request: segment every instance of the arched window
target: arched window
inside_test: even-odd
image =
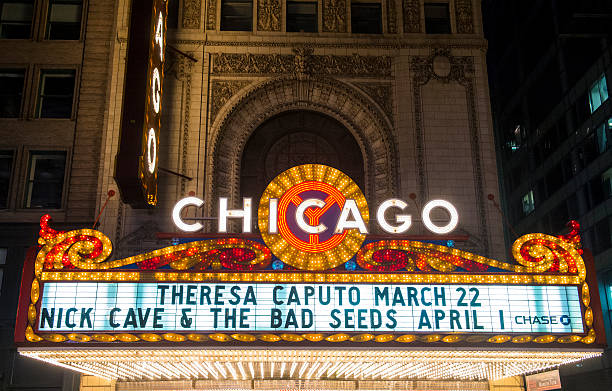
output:
[[[290,111],[278,115],[265,122],[254,131],[244,148],[241,166],[241,196],[258,199],[269,182],[280,173],[294,166],[313,163],[329,165],[342,171],[348,175],[364,190],[364,164],[360,148],[351,133],[341,123],[330,117],[322,114],[310,111]]]

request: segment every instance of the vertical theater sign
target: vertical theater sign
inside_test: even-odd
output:
[[[399,379],[422,377],[492,379],[525,373],[601,354],[603,339],[601,315],[593,272],[580,245],[579,224],[571,222],[568,235],[525,234],[512,245],[512,261],[500,261],[438,244],[405,239],[413,218],[404,200],[387,200],[375,206],[373,219],[365,197],[350,177],[331,167],[310,164],[291,168],[278,176],[264,189],[256,214],[251,199],[244,199],[241,208],[231,209],[228,199],[219,199],[217,232],[196,240],[122,259],[112,258],[112,243],[102,232],[86,229],[63,232],[52,229],[49,216],[41,218],[39,249],[26,261],[16,336],[22,354],[110,379],[160,379],[170,375],[181,378],[228,378]],[[457,225],[461,212],[444,200],[432,200],[420,212],[423,222],[434,235],[448,234]],[[177,203],[172,216],[179,229],[196,232],[204,227],[181,216],[184,209],[202,207],[202,200],[192,196]],[[257,234],[227,234],[232,221],[246,233],[256,224]],[[430,219],[433,209],[446,210],[447,222]],[[387,233],[383,236],[370,234],[377,227]],[[63,350],[66,346],[84,348]]]
[[[137,208],[155,206],[157,202],[158,151],[161,116],[161,105],[163,78],[163,69],[166,39],[167,0],[137,0],[132,3],[123,104],[119,148],[115,163],[115,178],[123,201]]]

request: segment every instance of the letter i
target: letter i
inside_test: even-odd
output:
[[[269,201],[269,222],[268,233],[271,234],[277,234],[278,232],[277,219],[278,221],[278,199],[276,198],[270,198]]]

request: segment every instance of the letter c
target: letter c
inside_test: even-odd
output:
[[[109,323],[111,327],[116,328],[120,326],[120,324],[116,322],[115,321],[115,316],[116,312],[120,312],[121,311],[120,308],[114,308],[110,311],[109,322]]]
[[[523,322],[519,322],[519,320],[520,318],[521,320],[521,316],[515,316],[515,323],[520,324],[525,324],[524,321],[524,317],[522,317],[523,318]]]
[[[191,224],[188,224],[183,221],[181,217],[181,213],[184,208],[188,206],[192,206],[201,207],[204,203],[204,201],[196,197],[187,197],[178,201],[175,205],[172,212],[172,218],[174,223],[176,227],[183,231],[190,232],[194,232],[202,229],[203,225],[199,222]]]

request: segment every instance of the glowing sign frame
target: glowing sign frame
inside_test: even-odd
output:
[[[359,249],[365,238],[364,234],[355,229],[347,230],[340,234],[335,233],[326,243],[316,244],[303,242],[296,238],[287,225],[287,218],[285,214],[289,206],[301,192],[316,190],[326,192],[331,199],[343,209],[344,203],[349,199],[355,201],[361,218],[366,224],[369,220],[369,212],[366,199],[356,183],[347,175],[336,169],[322,165],[310,164],[290,168],[273,179],[265,190],[260,200],[258,212],[258,223],[263,240],[276,256],[288,264],[300,269],[315,270],[323,270],[332,268],[341,264],[351,258]],[[270,233],[269,227],[270,221],[270,200],[278,200],[278,233]],[[326,207],[332,204],[332,200],[328,200]],[[330,231],[336,227],[327,227]]]
[[[163,69],[166,38],[167,0],[135,0],[132,5],[128,44],[128,48],[119,147],[115,163],[115,178],[123,201],[137,208],[154,207],[157,203],[157,185],[159,150],[159,135],[160,131],[164,73]]]
[[[361,248],[355,258],[366,271],[357,273],[337,270],[318,271],[276,271],[266,270],[272,259],[270,248],[255,241],[233,238],[207,240],[176,245],[124,259],[109,259],[112,249],[111,241],[101,232],[88,229],[60,232],[49,227],[49,215],[42,217],[39,243],[42,247],[26,266],[23,276],[16,341],[32,343],[92,342],[159,342],[174,343],[229,342],[238,343],[305,342],[419,344],[444,344],[490,346],[502,344],[513,346],[552,344],[563,346],[576,343],[601,345],[604,341],[598,295],[591,297],[589,284],[596,284],[591,264],[588,271],[582,258],[577,223],[572,222],[572,233],[558,237],[541,234],[528,234],[516,240],[512,248],[515,264],[498,261],[448,247],[406,240],[381,240],[369,243]],[[149,282],[236,282],[320,283],[474,284],[533,285],[572,285],[579,289],[585,333],[557,335],[542,333],[501,334],[419,333],[407,334],[379,333],[264,333],[180,333],[174,332],[110,333],[36,332],[42,284],[52,281]],[[396,251],[391,263],[379,262],[376,254]],[[485,272],[490,267],[506,272]],[[467,271],[454,272],[459,266]]]

